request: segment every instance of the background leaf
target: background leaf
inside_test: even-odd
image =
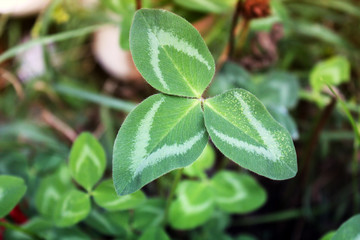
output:
[[[236,0],[206,0],[208,1],[200,0],[186,0],[188,1],[175,0],[176,1],[174,2],[180,6],[185,7],[189,9],[198,11],[203,12],[219,13],[223,13],[228,11],[232,9],[235,5],[236,4]]]
[[[191,229],[201,225],[209,220],[214,210],[214,201],[212,192],[208,185],[204,183],[193,181],[182,181],[178,186],[176,193],[177,199],[171,204],[169,212],[169,221],[172,227],[176,229]]]
[[[215,67],[214,61],[205,43],[196,29],[184,19],[172,13],[162,10],[141,9],[136,12],[130,32],[130,47],[134,62],[139,71],[148,83],[158,90],[168,94],[193,97],[200,97],[214,75]]]
[[[156,227],[161,225],[164,218],[165,200],[160,198],[151,198],[134,210],[134,215],[132,225],[133,228],[140,231],[144,231],[146,229],[150,227]]]
[[[259,100],[255,96],[243,89],[235,89],[209,99],[205,100],[205,124],[212,140],[223,154],[237,163],[241,166],[266,177],[279,180],[287,179],[295,176],[297,169],[297,163],[296,154],[292,140],[288,132],[273,119]]]
[[[313,89],[318,92],[322,90],[322,88],[328,84],[337,86],[344,82],[347,82],[350,78],[350,63],[346,58],[339,56],[333,57],[325,61],[318,63],[313,69],[310,74],[310,82]]]
[[[27,188],[24,182],[24,180],[18,177],[11,176],[7,175],[0,175],[0,218],[4,217],[5,216],[12,210],[25,194]]]
[[[266,202],[267,196],[266,192],[256,180],[252,176],[245,174],[238,173],[230,171],[219,171],[211,180],[211,185],[214,190],[214,194],[217,205],[220,209],[226,212],[233,213],[247,213],[255,210],[262,206]]]
[[[116,236],[126,238],[127,234],[127,230],[125,229],[129,223],[129,216],[128,212],[101,212],[97,210],[93,209],[90,213],[88,217],[86,218],[85,223],[95,229],[99,232],[105,235]]]
[[[74,188],[71,182],[71,178],[70,173],[66,165],[62,165],[55,173],[45,177],[41,179],[41,181],[36,193],[35,198],[35,204],[39,212],[43,215],[52,219],[54,219],[55,215],[54,206],[56,206],[63,195]]]
[[[105,170],[106,164],[106,156],[103,148],[96,138],[89,133],[81,133],[75,141],[73,145],[70,153],[69,162],[69,167],[72,175],[76,181],[88,191],[90,191],[95,184],[99,181],[103,174]]]
[[[106,180],[99,184],[93,192],[94,199],[97,204],[102,207],[110,211],[115,211],[122,210],[133,209],[145,201],[146,197],[144,193],[140,190],[128,195],[119,197],[116,193],[114,188],[113,181],[110,179]]]
[[[139,239],[140,240],[170,240],[169,236],[166,233],[163,229],[159,228],[148,228],[141,236]]]
[[[114,145],[113,166],[113,177],[116,191],[120,195],[128,194],[136,191],[146,184],[166,173],[174,169],[184,167],[195,161],[200,155],[206,145],[208,138],[204,127],[203,116],[199,100],[174,97],[161,94],[157,94],[148,98],[129,114],[119,131]]]
[[[207,176],[204,172],[204,171],[212,167],[215,161],[215,152],[213,148],[210,144],[207,144],[202,153],[196,161],[189,166],[185,167],[183,171],[184,174],[190,177],[198,177],[203,178]]]
[[[56,224],[60,227],[65,227],[73,225],[86,218],[91,210],[91,205],[89,195],[86,194],[77,190],[72,190],[61,196],[60,200],[56,206],[54,212],[55,210]]]
[[[332,239],[333,240],[345,240],[352,239],[356,240],[360,238],[360,227],[359,229],[360,223],[360,214],[353,216],[340,226],[340,227],[336,232]]]

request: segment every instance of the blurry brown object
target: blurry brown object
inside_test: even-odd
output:
[[[283,26],[280,24],[274,24],[271,31],[269,33],[265,32],[260,32],[256,34],[254,38],[251,42],[251,54],[240,59],[240,63],[247,69],[252,70],[256,70],[268,67],[274,64],[278,59],[277,43],[283,36]]]
[[[249,19],[259,18],[266,17],[270,15],[270,9],[269,0],[245,0],[242,10],[242,14],[244,18]]]

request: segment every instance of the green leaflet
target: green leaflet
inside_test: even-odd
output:
[[[341,56],[336,56],[338,57],[333,57],[325,61],[318,63],[311,72],[310,77],[310,82],[312,87],[316,92],[320,92],[324,86],[329,85],[338,85],[344,82],[347,82],[350,78],[350,63],[346,58]]]
[[[171,204],[169,212],[169,221],[172,227],[176,229],[189,229],[194,228],[201,225],[211,218],[214,208],[214,203],[211,188],[205,183],[193,181],[184,181],[180,183],[177,189],[177,199]]]
[[[266,202],[267,196],[265,191],[252,176],[245,174],[238,173],[229,171],[221,171],[214,176],[211,181],[211,185],[214,190],[215,201],[220,209],[226,212],[233,213],[247,213],[255,210],[262,206]]]
[[[360,214],[359,214],[352,217],[340,226],[340,227],[336,232],[332,239],[333,240],[356,240],[360,239]]]
[[[159,198],[151,198],[153,199],[149,199],[143,204],[134,210],[134,215],[133,219],[132,227],[137,230],[144,231],[144,229],[153,227],[157,227],[161,225],[164,218],[165,201],[163,199]]]
[[[38,211],[43,215],[50,218],[54,219],[54,208],[60,199],[65,193],[74,188],[71,182],[71,177],[68,168],[63,164],[54,174],[44,177],[41,181],[36,193],[35,198],[35,204]]]
[[[69,162],[69,168],[74,179],[89,192],[95,184],[99,181],[103,174],[105,170],[106,164],[106,156],[104,151],[102,147],[98,141],[94,136],[89,133],[81,133],[75,141],[73,145],[70,153]]]
[[[140,240],[170,240],[170,238],[163,229],[156,227],[152,227],[154,228],[149,228],[143,233],[139,239]]]
[[[200,101],[196,99],[189,99],[170,96],[162,94],[157,94],[146,99],[129,114],[119,131],[114,145],[113,162],[113,175],[116,192],[120,195],[128,194],[136,191],[146,184],[172,170],[178,168],[184,167],[189,165],[199,157],[207,143],[208,137],[204,125]]]
[[[1,175],[0,178],[0,218],[1,218],[5,216],[12,210],[25,194],[27,188],[24,182],[24,180],[18,177],[6,175]]]
[[[321,240],[331,240],[336,233],[336,231],[332,231],[334,230],[330,231],[323,235],[320,239]]]
[[[115,236],[119,236],[125,238],[127,233],[126,232],[125,227],[128,227],[128,220],[129,216],[128,212],[101,212],[94,209],[90,212],[90,213],[88,217],[86,218],[85,223],[95,229],[101,233],[105,235]]]
[[[173,95],[192,97],[201,97],[203,92],[210,82],[215,72],[215,66],[214,61],[205,43],[196,29],[184,19],[170,12],[163,10],[159,10],[141,9],[136,12],[130,32],[130,48],[134,62],[139,71],[149,84],[161,91]]]
[[[175,0],[175,3],[186,8],[203,12],[222,13],[226,12],[230,10],[235,6],[236,2],[236,0],[186,0],[188,1]]]
[[[291,137],[287,131],[275,121],[267,111],[264,106],[255,96],[243,89],[234,89],[212,98],[205,100],[205,121],[206,127],[212,140],[222,153],[243,167],[248,169],[256,173],[272,179],[279,180],[287,179],[295,176],[297,169],[296,154]]]
[[[56,206],[54,215],[56,220],[56,225],[60,227],[65,227],[73,225],[86,218],[89,213],[91,209],[91,205],[89,195],[86,194],[77,190],[72,190],[61,196],[61,197]]]
[[[203,178],[207,176],[204,172],[204,171],[213,166],[215,159],[215,152],[213,148],[208,143],[202,153],[196,161],[189,166],[184,168],[184,174],[191,177],[198,177]]]
[[[282,107],[291,108],[295,107],[298,101],[299,92],[300,88],[297,77],[292,74],[286,72],[278,71],[274,71],[261,78],[255,80],[253,85],[249,89],[252,93],[258,97],[265,106]]]
[[[102,182],[93,192],[94,199],[97,204],[102,207],[110,211],[114,211],[132,209],[143,203],[146,198],[145,194],[140,190],[131,194],[124,196],[119,197],[116,193],[114,189],[113,181],[110,179]]]

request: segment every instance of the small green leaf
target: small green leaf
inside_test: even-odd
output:
[[[278,122],[284,127],[288,130],[292,138],[296,140],[297,139],[299,138],[299,134],[295,120],[292,117],[286,108],[282,107],[274,107],[268,106],[267,109],[274,119]]]
[[[126,231],[125,226],[129,224],[128,222],[128,218],[129,216],[128,212],[100,212],[94,209],[93,209],[85,221],[86,224],[95,229],[99,232],[105,235],[116,236],[120,236],[124,238],[125,240],[127,232]],[[123,222],[123,219],[126,219],[126,222]]]
[[[221,70],[216,76],[208,91],[208,92],[210,96],[214,96],[222,93],[225,91],[235,88],[241,88],[250,89],[253,83],[252,83],[250,74],[242,67],[239,65],[235,63],[228,61],[226,62],[225,62],[221,69]]]
[[[298,79],[293,75],[286,72],[275,71],[266,75],[262,78],[255,81],[253,81],[255,85],[248,89],[249,90],[260,99],[262,103],[266,106],[281,107],[292,108],[296,106],[298,100],[300,85],[299,87]]]
[[[287,179],[295,176],[297,169],[297,162],[295,149],[290,135],[280,124],[275,121],[267,111],[262,103],[252,94],[242,89],[234,89],[212,98],[205,100],[205,121],[206,127],[214,144],[223,154],[237,163],[241,166],[266,177],[277,180]]]
[[[330,231],[328,232],[321,237],[320,240],[331,240],[336,233],[336,231]]]
[[[72,190],[61,196],[59,201],[55,208],[56,224],[60,227],[65,227],[73,225],[77,223],[86,218],[89,213],[91,209],[91,205],[89,195],[86,194],[77,190]]]
[[[346,58],[341,56],[337,56],[329,59],[325,61],[318,63],[311,72],[310,77],[310,82],[313,89],[318,92],[321,91],[324,86],[329,85],[334,85],[336,86],[344,82],[347,82],[350,78],[350,63]]]
[[[5,216],[12,210],[25,194],[27,188],[24,182],[24,180],[18,177],[11,176],[7,175],[1,175],[0,178],[0,218],[4,217]]]
[[[134,222],[133,220],[132,226],[134,229],[144,231],[144,229],[151,227],[157,227],[161,225],[164,218],[165,201],[163,199],[157,198],[151,198],[153,199],[149,199],[143,204],[134,210]]]
[[[182,98],[160,94],[157,94],[145,100],[130,113],[121,127],[118,134],[114,145],[113,164],[113,175],[115,187],[117,194],[122,195],[128,194],[136,191],[146,184],[172,170],[177,168],[181,168],[189,165],[198,158],[207,144],[208,138],[204,125],[200,101],[196,99],[190,99]]]
[[[163,229],[159,228],[152,227],[154,228],[149,228],[143,233],[139,239],[140,240],[170,240],[169,236],[166,233]]]
[[[50,218],[54,218],[54,207],[59,201],[61,197],[67,192],[73,188],[71,181],[71,177],[68,169],[66,165],[62,165],[57,171],[57,172],[51,175],[44,177],[41,181],[36,193],[35,198],[35,204],[39,212],[43,215]]]
[[[359,214],[352,217],[340,226],[340,228],[335,232],[337,233],[333,236],[332,240],[356,240],[360,239],[360,214]]]
[[[113,181],[110,179],[102,182],[93,192],[94,199],[97,204],[102,207],[110,211],[115,211],[122,210],[133,209],[144,202],[146,198],[145,194],[140,190],[128,195],[119,197],[116,193],[114,188]]]
[[[220,209],[226,212],[231,213],[247,213],[255,210],[262,206],[266,201],[267,195],[265,191],[253,177],[249,175],[228,171],[221,171],[214,176],[211,181],[211,185],[214,190],[214,194],[216,202]]]
[[[179,185],[176,191],[177,199],[171,204],[169,212],[169,221],[172,227],[176,229],[191,229],[201,225],[211,218],[214,210],[214,203],[212,191],[206,183],[204,183],[193,181],[182,181]]]
[[[208,143],[202,153],[196,161],[189,166],[184,168],[184,174],[191,177],[198,177],[203,178],[207,176],[205,175],[204,171],[213,166],[215,159],[215,152],[211,145],[209,144]]]
[[[103,148],[95,137],[89,133],[82,133],[75,141],[72,147],[69,159],[69,167],[72,175],[76,181],[88,191],[90,191],[95,184],[99,181],[103,174],[105,170],[106,164],[106,156]]]
[[[232,9],[235,5],[236,4],[236,0],[206,0],[208,1],[200,0],[186,0],[188,1],[175,0],[175,3],[179,5],[180,6],[185,7],[189,9],[198,11],[203,12],[219,13],[223,13],[228,11]]]
[[[129,37],[132,20],[134,15],[134,11],[130,11],[126,14],[123,14],[122,19],[120,25],[120,36],[119,38],[120,42],[120,47],[125,50],[129,50],[130,48],[129,41]]]
[[[134,62],[139,71],[148,83],[160,91],[174,95],[193,97],[200,97],[210,82],[215,72],[215,66],[214,61],[205,43],[196,29],[184,19],[170,12],[163,10],[159,10],[141,9],[136,12],[130,32],[130,47]]]

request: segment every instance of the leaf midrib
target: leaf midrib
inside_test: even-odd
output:
[[[188,114],[192,109],[199,104],[198,102],[194,102],[184,114],[179,118],[178,119],[172,127],[163,135],[155,146],[151,148],[151,149],[147,155],[144,159],[144,160],[148,158],[150,154],[152,154],[154,149],[156,149],[159,145],[170,133]]]
[[[258,140],[251,136],[247,134],[237,126],[229,120],[226,118],[219,112],[209,103],[206,103],[206,107],[207,106],[213,110],[216,114],[220,116],[225,120],[231,124],[233,126],[238,129],[245,135],[251,138],[252,139],[261,146],[264,147],[265,147],[265,149],[269,151],[269,149],[267,145],[263,143],[260,143],[259,140]]]
[[[159,43],[159,45],[163,51],[164,51],[166,55],[170,60],[172,64],[181,76],[189,88],[195,95],[195,97],[201,97],[201,93],[200,95],[190,84],[190,81],[185,77],[174,62],[172,58],[167,51],[160,43],[159,39],[158,39],[157,35],[154,34],[156,38]],[[147,21],[144,15],[141,12],[141,15],[149,29],[151,29],[151,27],[149,23]]]

